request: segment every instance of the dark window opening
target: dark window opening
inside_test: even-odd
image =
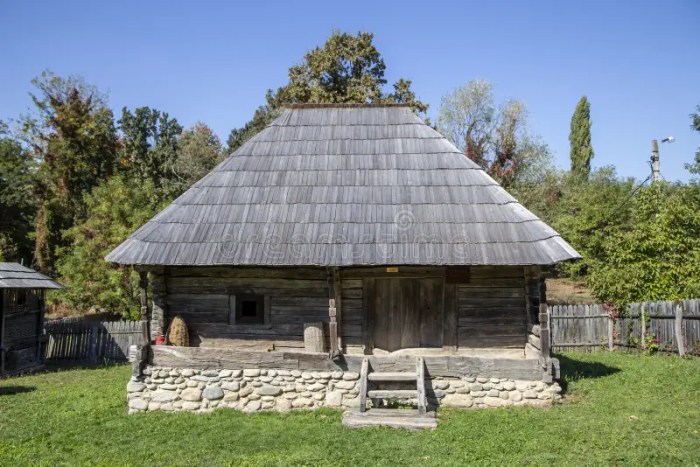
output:
[[[27,304],[27,295],[26,291],[17,291],[16,294],[15,304],[19,307],[24,306]]]
[[[257,295],[250,295],[248,296],[240,296],[236,297],[236,324],[264,324],[264,300],[263,296]]]

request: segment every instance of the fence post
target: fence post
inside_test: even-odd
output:
[[[613,351],[614,349],[614,320],[609,311],[608,312],[607,330],[608,338],[608,347],[609,351]]]
[[[675,304],[675,333],[679,356],[684,356],[686,352],[685,336],[683,330],[683,307],[681,302],[677,301]]]
[[[641,336],[640,340],[641,344],[641,348],[645,350],[646,348],[646,329],[645,308],[643,304],[640,308],[640,317],[641,321],[640,325],[641,329]]]
[[[89,328],[89,336],[88,357],[89,361],[93,363],[97,361],[97,347],[98,335],[97,323],[90,323]]]

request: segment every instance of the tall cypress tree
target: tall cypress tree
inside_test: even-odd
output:
[[[590,172],[591,160],[594,155],[591,143],[591,133],[590,104],[586,96],[583,96],[578,103],[571,120],[570,133],[570,149],[571,171],[575,176],[581,179],[587,179]]]

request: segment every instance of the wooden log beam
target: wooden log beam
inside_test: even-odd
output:
[[[363,358],[361,363],[360,378],[360,387],[359,391],[360,403],[359,407],[361,413],[366,411],[367,392],[368,370],[368,358]]]
[[[373,371],[380,372],[410,372],[416,374],[416,356],[377,356],[345,355],[336,362],[330,359],[326,353],[312,353],[296,351],[276,352],[219,348],[152,346],[150,364],[161,367],[203,369],[249,369],[254,368],[299,370],[304,371],[346,371],[361,372],[362,361],[366,358]],[[543,370],[536,359],[519,359],[453,356],[423,356],[426,377],[452,377],[457,378],[482,376],[537,381],[543,378]]]
[[[416,370],[417,386],[418,410],[419,414],[426,414],[426,405],[425,382],[425,365],[422,357],[418,357],[416,360]]]

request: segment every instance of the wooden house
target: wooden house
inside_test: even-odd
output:
[[[152,347],[144,359],[148,379],[148,368],[188,368],[202,371],[260,369],[378,373],[374,379],[362,373],[356,388],[339,399],[343,405],[363,405],[382,367],[402,371],[410,366],[415,386],[418,357],[430,382],[436,378],[492,377],[552,383],[557,363],[550,359],[542,272],[556,262],[574,260],[580,256],[552,229],[520,204],[476,164],[403,105],[291,105],[266,128],[246,143],[107,256],[108,261],[135,266],[141,271],[144,288],[150,278],[154,297],[141,308],[151,337],[166,332],[170,319],[179,314],[189,326],[192,348]],[[227,403],[238,408],[269,408],[274,401],[242,400]],[[204,397],[196,406],[199,410],[226,403]],[[476,391],[476,405],[482,405],[485,396]],[[142,400],[144,392],[135,390],[132,400]],[[333,379],[326,382],[326,393],[333,393]],[[432,401],[452,395],[433,392]],[[132,404],[132,411],[146,408],[142,402]],[[315,398],[308,406],[324,405]]]
[[[45,289],[62,289],[61,285],[47,277],[33,270],[16,263],[0,262],[0,376],[4,376],[35,369],[41,366],[43,361],[43,350],[44,338],[43,333],[44,293]]]

